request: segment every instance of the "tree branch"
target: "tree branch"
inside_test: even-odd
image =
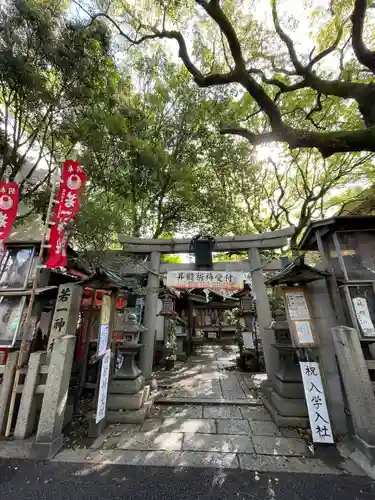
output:
[[[242,53],[240,43],[235,30],[228,18],[220,7],[218,2],[212,1],[208,3],[203,0],[196,0],[216,23],[227,39],[230,50],[235,64],[235,68],[234,72],[236,75],[235,81],[242,84],[244,87],[255,100],[269,118],[272,128],[278,130],[283,127],[280,111],[273,101],[263,88],[257,82],[246,69],[246,65]]]
[[[375,73],[375,52],[368,49],[365,45],[363,41],[363,30],[366,11],[367,5],[367,0],[355,0],[354,8],[351,19],[352,21],[352,44],[354,52],[358,60],[361,64],[365,66],[373,73]]]
[[[291,149],[300,148],[317,148],[325,159],[336,153],[341,152],[368,151],[375,152],[375,126],[362,130],[348,131],[318,132],[308,131],[286,127],[281,132],[268,132],[261,134],[256,134],[243,127],[223,126],[220,131],[221,134],[232,134],[241,136],[247,139],[251,144],[256,145],[272,142],[283,142],[289,144]]]
[[[204,75],[189,57],[185,40],[179,31],[161,30],[140,24],[140,28],[148,29],[151,33],[133,39],[122,30],[121,26],[106,13],[98,13],[91,17],[91,23],[98,18],[104,18],[112,23],[121,35],[132,44],[138,45],[147,40],[164,39],[175,39],[179,46],[179,56],[199,87],[205,87],[233,83],[240,83],[255,101],[268,118],[271,131],[260,134],[256,134],[242,127],[226,126],[222,128],[221,133],[239,135],[247,139],[253,144],[275,141],[287,143],[291,148],[307,148],[316,147],[325,158],[337,152],[362,151],[360,150],[375,151],[375,110],[371,105],[373,101],[373,87],[367,83],[324,80],[312,71],[312,66],[336,48],[339,42],[341,30],[340,28],[334,43],[311,60],[306,68],[299,59],[292,40],[281,28],[276,9],[276,0],[272,0],[272,13],[276,32],[285,44],[297,75],[302,76],[304,81],[291,85],[287,85],[275,78],[267,79],[260,72],[263,82],[279,87],[278,95],[305,87],[310,87],[318,92],[318,106],[315,111],[319,110],[320,95],[331,95],[345,99],[355,99],[369,129],[349,131],[318,132],[291,128],[283,122],[281,113],[274,100],[246,68],[239,40],[233,25],[220,6],[220,2],[216,0],[195,0],[215,22],[226,38],[235,66],[233,70],[227,73],[212,73]],[[361,4],[361,0],[356,0],[356,7]],[[308,113],[309,120],[314,111]]]
[[[272,13],[275,29],[278,35],[283,42],[286,46],[291,60],[295,68],[298,75],[302,75],[305,73],[305,69],[302,64],[299,60],[297,54],[295,50],[293,41],[292,40],[281,27],[278,16],[277,11],[277,0],[272,0]]]
[[[310,61],[306,69],[309,71],[312,69],[315,64],[324,58],[335,50],[338,46],[341,40],[343,33],[343,29],[346,23],[346,20],[344,23],[340,24],[335,41],[333,42],[331,46],[325,49],[314,57]]]
[[[133,45],[138,45],[148,40],[165,39],[172,39],[176,40],[179,46],[179,56],[188,70],[192,75],[196,84],[201,87],[206,87],[231,83],[237,82],[237,78],[235,72],[231,71],[227,73],[212,73],[204,76],[199,69],[194,64],[189,57],[185,40],[179,31],[172,30],[170,31],[166,30],[160,31],[154,28],[150,28],[154,33],[145,35],[137,39],[133,39],[125,33],[116,21],[107,14],[101,12],[92,16],[89,26],[97,19],[102,17],[108,20],[115,26],[118,31],[127,41]]]

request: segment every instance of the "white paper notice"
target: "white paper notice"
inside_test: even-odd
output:
[[[295,325],[298,338],[299,344],[314,344],[314,340],[310,324],[308,321],[295,321]]]
[[[318,363],[314,362],[300,362],[300,367],[302,376],[305,395],[308,410],[310,425],[312,432],[313,442],[328,443],[334,443],[330,421],[327,408],[325,396]]]
[[[103,356],[106,352],[108,344],[109,329],[109,325],[107,324],[101,324],[99,333],[98,342],[97,356],[99,357]]]
[[[310,319],[310,315],[306,300],[303,291],[290,291],[286,292],[285,291],[285,295],[288,308],[289,314],[291,320],[306,320]]]
[[[356,297],[352,299],[352,300],[358,321],[361,327],[364,336],[369,337],[375,336],[375,329],[371,319],[366,299],[361,297]]]
[[[105,354],[102,360],[99,388],[96,417],[96,423],[100,422],[105,416],[106,412],[106,407],[108,388],[109,375],[110,371],[111,353],[111,349],[108,349]]]

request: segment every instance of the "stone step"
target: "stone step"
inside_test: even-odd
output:
[[[155,403],[159,404],[172,405],[213,405],[225,405],[248,406],[264,406],[261,400],[257,398],[251,399],[236,399],[214,398],[210,399],[208,398],[190,397],[186,398],[182,397],[164,397],[160,396],[155,398]]]
[[[143,405],[150,397],[150,386],[148,385],[135,394],[109,394],[108,399],[108,409],[114,411],[122,409],[125,410],[139,410]]]
[[[154,400],[150,399],[144,403],[143,407],[137,410],[117,411],[107,411],[106,420],[108,424],[124,423],[137,424],[144,423],[145,419],[148,417],[150,412],[153,405],[153,401]]]

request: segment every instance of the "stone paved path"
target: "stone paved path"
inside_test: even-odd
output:
[[[121,424],[109,426],[89,449],[64,449],[53,460],[89,463],[181,467],[208,467],[264,471],[278,471],[341,474],[347,473],[362,474],[351,462],[342,460],[334,447],[324,459],[313,458],[306,444],[294,429],[279,430],[257,397],[256,388],[262,377],[248,377],[244,374],[221,369],[233,359],[233,352],[226,353],[218,346],[208,346],[203,348],[199,356],[191,359],[187,365],[177,367],[176,372],[159,374],[158,381],[166,390],[165,404],[155,403],[150,417],[143,425]],[[166,404],[171,397],[175,404]],[[175,403],[180,398],[185,404]]]
[[[160,371],[155,374],[161,393],[168,398],[192,398],[213,400],[218,399],[237,400],[251,400],[256,398],[256,390],[266,378],[266,374],[252,375],[226,369],[235,366],[238,346],[227,346],[223,348],[217,345],[206,345],[199,348],[198,355],[190,358],[186,363],[178,363],[175,369],[171,372]]]
[[[64,449],[55,457],[55,461],[146,466],[193,467],[207,467],[263,471],[276,471],[301,472],[319,474],[362,474],[351,461],[342,459],[333,447],[327,458],[313,458],[306,444],[299,436],[297,432],[290,429],[279,431],[263,407],[250,407],[243,405],[158,405],[154,407],[152,417],[142,425],[124,424],[110,425],[90,449]]]

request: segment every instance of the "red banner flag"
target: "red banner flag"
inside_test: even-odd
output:
[[[67,160],[63,166],[61,179],[57,197],[57,202],[52,220],[54,224],[51,229],[50,236],[50,242],[49,258],[46,264],[47,268],[67,267],[67,256],[68,236],[66,230],[68,224],[75,219],[76,215],[80,208],[80,204],[79,199],[84,190],[86,179],[86,175],[78,162],[71,160]]]
[[[18,206],[19,200],[19,187],[17,183],[13,182],[0,182],[0,241],[2,246],[8,236],[12,228],[15,219],[17,215]]]

